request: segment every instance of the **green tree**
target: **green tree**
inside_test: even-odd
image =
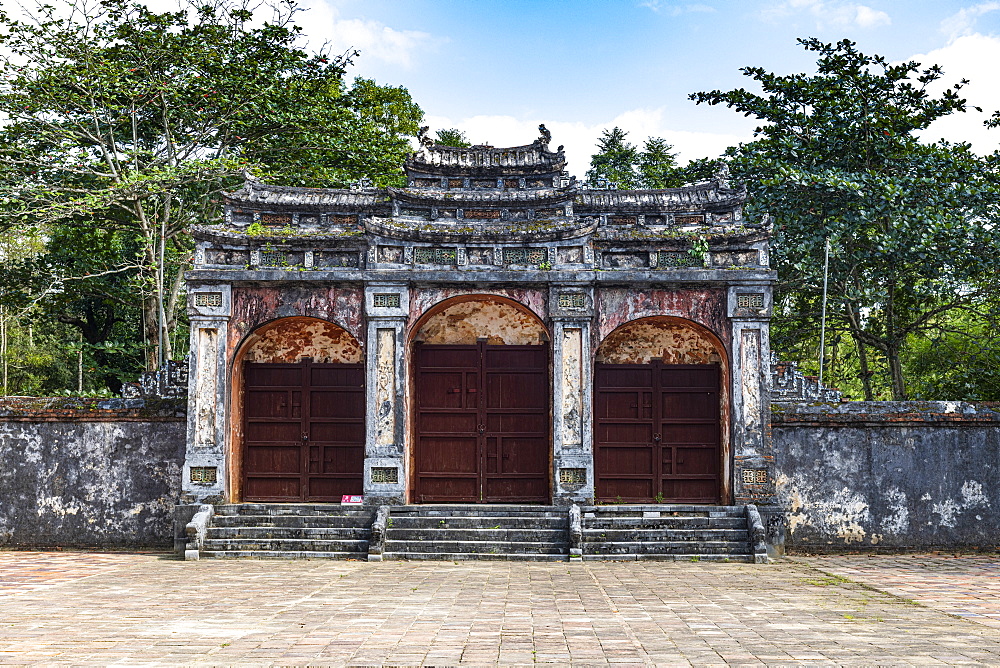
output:
[[[612,186],[621,189],[634,189],[638,183],[638,175],[636,169],[639,153],[637,147],[627,141],[627,132],[615,126],[612,130],[603,130],[597,145],[597,152],[591,157],[591,166],[586,175],[586,179],[591,186],[597,186],[602,185],[602,180],[606,179]]]
[[[471,143],[469,142],[465,133],[455,128],[449,129],[436,130],[436,143],[440,145],[463,148],[470,147]]]
[[[936,336],[949,313],[975,307],[994,291],[997,226],[985,222],[996,213],[997,195],[995,172],[965,144],[925,143],[916,136],[934,120],[967,109],[959,93],[964,81],[935,96],[928,92],[942,76],[941,67],[908,62],[892,65],[881,56],[864,55],[848,39],[832,45],[812,39],[798,41],[818,57],[816,74],[778,75],[753,66],[741,70],[764,90],[761,96],[743,89],[694,93],[690,97],[698,103],[723,104],[764,121],[756,130],[756,140],[729,150],[733,175],[746,182],[753,196],[749,208],[752,215],[771,214],[776,232],[772,257],[781,279],[780,317],[814,324],[816,315],[795,310],[801,293],[817,294],[821,288],[825,241],[829,239],[834,250],[830,260],[831,325],[849,333],[858,355],[858,371],[866,399],[874,397],[872,352],[885,360],[888,386],[895,400],[908,397],[904,359],[908,344],[916,338]]]
[[[660,137],[647,137],[641,150],[627,141],[628,132],[616,127],[611,130],[604,130],[598,142],[597,151],[591,158],[591,166],[586,175],[587,183],[593,187],[602,184],[605,179],[611,186],[621,189],[659,189],[679,187],[691,183],[708,180],[714,177],[724,163],[721,159],[704,158],[690,161],[683,168],[677,164],[676,153],[672,153],[673,146]]]
[[[41,5],[31,20],[19,20],[0,9],[0,198],[0,231],[35,229],[99,229],[133,239],[139,250],[102,264],[100,272],[133,277],[124,291],[140,308],[143,339],[155,349],[151,361],[172,356],[170,332],[178,325],[184,275],[192,250],[184,227],[218,217],[220,192],[239,184],[245,169],[279,182],[309,186],[345,186],[365,175],[380,185],[403,183],[400,166],[409,150],[406,136],[415,134],[423,114],[404,88],[382,86],[361,77],[349,85],[343,75],[353,54],[308,53],[297,46],[301,30],[292,22],[298,7],[291,1],[275,6],[272,21],[255,24],[251,4],[228,0],[202,5],[193,1],[176,12],[155,13],[128,0],[104,0],[97,6],[71,0],[57,7]],[[48,284],[77,289],[67,266],[51,265]]]
[[[684,184],[683,174],[676,162],[676,154],[670,152],[674,147],[667,143],[665,139],[656,137],[649,137],[644,143],[642,151],[638,155],[636,167],[638,176],[637,181],[638,186],[645,189],[658,189],[678,187]]]

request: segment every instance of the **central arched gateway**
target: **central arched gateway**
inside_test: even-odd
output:
[[[524,306],[500,296],[478,295],[450,299],[429,310],[413,328],[413,500],[419,502],[484,503],[549,501],[550,435],[549,334],[540,320]]]
[[[598,349],[595,368],[594,419],[595,459],[595,493],[598,501],[629,502],[718,503],[724,498],[725,449],[724,406],[726,366],[724,346],[707,330],[691,321],[662,315],[628,322],[608,335]]]

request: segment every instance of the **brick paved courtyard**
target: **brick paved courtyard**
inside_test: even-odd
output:
[[[171,665],[507,664],[749,664],[760,663],[969,664],[1000,665],[1000,609],[997,560],[984,557],[830,557],[798,558],[764,566],[740,564],[611,562],[567,563],[407,563],[241,561],[184,563],[156,554],[0,552],[0,663]]]

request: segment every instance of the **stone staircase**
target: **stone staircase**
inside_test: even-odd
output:
[[[253,503],[206,506],[187,527],[191,538],[185,558],[303,558],[380,560],[522,560],[537,561],[622,560],[659,560],[765,562],[766,556],[759,514],[754,506],[614,505],[560,507],[532,505],[421,505],[369,507],[345,507],[338,504],[283,504]]]
[[[657,505],[611,505],[581,507],[582,558],[586,560],[646,560],[755,562],[755,553],[750,541],[750,531],[748,515],[744,506]]]
[[[280,558],[367,559],[371,526],[375,510],[370,508],[344,507],[337,504],[283,504],[252,503],[215,506],[211,523],[208,527],[201,554],[202,558]]]
[[[418,505],[420,506],[392,506],[388,519],[382,556],[386,559],[429,560],[471,560],[490,559],[546,561],[565,561],[568,553],[568,515],[566,509],[549,506],[515,505]]]

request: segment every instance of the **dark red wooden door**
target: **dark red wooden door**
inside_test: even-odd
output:
[[[418,344],[415,349],[416,455],[416,500],[423,502],[547,502],[549,498],[549,392],[547,347],[490,345],[482,343],[467,346]]]
[[[245,501],[338,501],[345,494],[363,494],[363,484],[365,401],[363,364],[314,364],[310,360],[292,364],[250,363],[245,364],[243,494]]]
[[[595,371],[595,462],[596,496],[600,501],[718,503],[720,499],[720,410],[719,393],[720,373],[718,365],[668,365],[655,362],[643,365],[597,364]]]

